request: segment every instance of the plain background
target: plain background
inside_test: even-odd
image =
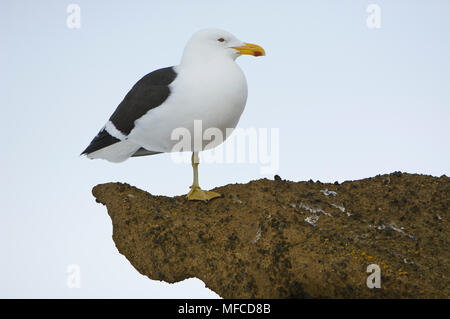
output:
[[[94,201],[90,191],[95,184],[113,181],[126,182],[155,194],[171,196],[186,193],[191,182],[191,167],[187,164],[175,164],[167,154],[130,160],[121,164],[87,160],[79,155],[103,125],[132,85],[141,77],[154,69],[178,64],[185,43],[193,32],[206,27],[224,28],[244,41],[263,45],[268,55],[262,58],[240,57],[238,62],[247,76],[249,91],[247,106],[239,125],[243,128],[280,128],[280,177],[296,181],[313,179],[328,182],[360,179],[397,170],[439,176],[450,172],[450,94],[449,1],[373,1],[381,7],[381,29],[369,29],[366,24],[368,1],[195,1],[76,1],[81,9],[81,29],[69,29],[66,24],[68,0],[0,1],[0,97],[1,115],[0,252],[0,297],[56,298],[170,298],[219,297],[196,278],[172,285],[151,280],[139,274],[117,250],[112,240],[112,225],[105,208]],[[235,182],[244,183],[262,177],[258,164],[202,164],[200,168],[200,183],[207,189]],[[77,264],[81,271],[81,288],[67,288],[67,266]]]

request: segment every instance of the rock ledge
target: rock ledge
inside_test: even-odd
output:
[[[93,194],[99,202],[106,206],[113,223],[113,239],[118,249],[140,273],[154,280],[161,280],[172,283],[193,277],[198,278],[223,298],[450,298],[449,261],[450,177],[436,177],[396,172],[361,180],[330,184],[315,182],[288,182],[276,176],[275,180],[262,179],[244,184],[232,184],[213,189],[225,195],[208,203],[187,201],[183,196],[173,197],[155,196],[127,184],[111,183],[98,185],[93,188]],[[381,289],[370,289],[366,287],[367,267],[371,264],[378,264],[381,270]]]

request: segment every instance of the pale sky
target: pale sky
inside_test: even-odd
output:
[[[449,1],[333,1],[159,1],[19,1],[5,0],[0,2],[0,102],[2,118],[0,132],[4,139],[0,160],[2,181],[0,185],[0,298],[189,298],[218,297],[195,278],[173,285],[151,280],[139,274],[117,250],[112,239],[112,226],[106,208],[96,203],[91,194],[92,187],[99,183],[115,181],[130,183],[153,194],[172,196],[187,193],[192,177],[191,165],[174,163],[168,154],[131,159],[119,165],[78,156],[103,125],[134,83],[147,73],[159,68],[178,64],[186,41],[199,29],[212,27],[226,29],[243,41],[259,44],[265,48],[267,56],[255,59],[246,55],[237,60],[247,77],[249,94],[246,108],[239,124],[243,128],[279,128],[279,176],[293,181],[316,180],[329,182],[359,179],[398,170],[437,176],[450,173],[450,86]],[[268,176],[260,174],[260,164],[212,164],[200,164],[200,184],[207,189],[236,182],[243,183]],[[81,29],[68,29],[66,6],[75,2],[81,9]],[[366,8],[372,2],[381,8],[381,29],[368,29]],[[81,288],[67,287],[67,266],[79,265]]]

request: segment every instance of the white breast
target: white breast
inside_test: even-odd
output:
[[[178,143],[178,140],[171,140],[171,133],[178,128],[186,128],[192,137],[194,136],[194,120],[201,120],[203,132],[209,128],[217,128],[222,132],[224,139],[226,128],[235,128],[244,109],[247,97],[247,85],[245,77],[238,65],[233,60],[222,60],[206,64],[202,64],[202,68],[194,67],[184,67],[180,66],[176,68],[178,75],[174,82],[170,85],[171,94],[165,102],[160,106],[151,110],[135,122],[135,127],[128,136],[129,140],[151,151],[171,152],[174,145]]]

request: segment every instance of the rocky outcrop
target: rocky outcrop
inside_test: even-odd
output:
[[[206,286],[225,298],[450,298],[449,263],[450,178],[396,173],[361,180],[330,184],[318,182],[294,182],[283,180],[277,176],[272,180],[264,179],[242,184],[233,184],[213,189],[224,195],[207,203],[189,201],[183,196],[172,197],[156,196],[126,184],[111,183],[95,186],[92,192],[98,201],[106,206],[113,223],[113,239],[118,249],[140,273],[152,279],[172,283],[193,277],[201,279]],[[381,272],[381,287],[370,289],[366,286],[367,266],[377,264]]]

